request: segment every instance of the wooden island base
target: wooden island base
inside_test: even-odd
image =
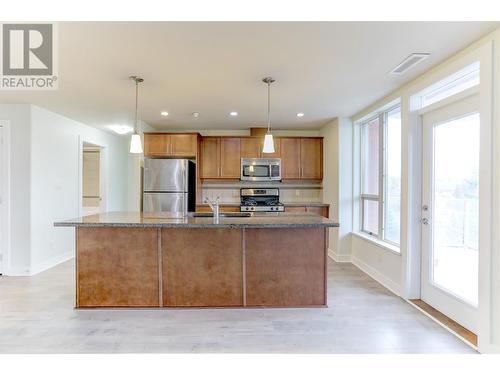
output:
[[[87,307],[281,307],[326,306],[326,281],[327,227],[277,228],[152,228],[130,227],[77,227],[76,283],[77,287],[76,306],[80,308]]]

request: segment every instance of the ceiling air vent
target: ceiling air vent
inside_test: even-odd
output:
[[[415,53],[411,54],[404,60],[393,69],[389,73],[394,74],[398,75],[404,73],[419,63],[427,58],[430,54],[431,53]]]

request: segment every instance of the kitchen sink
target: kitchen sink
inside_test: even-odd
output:
[[[253,215],[249,212],[222,212],[218,215],[221,217],[250,217]],[[211,212],[193,212],[195,213],[191,213],[192,217],[213,217],[213,213]]]

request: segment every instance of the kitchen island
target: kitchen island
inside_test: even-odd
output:
[[[188,217],[177,218],[159,214],[114,212],[83,217],[54,223],[59,227],[76,227],[76,307],[279,307],[326,306],[326,261],[328,245],[328,228],[339,226],[335,222],[315,214],[297,213],[254,214],[249,217],[222,217],[216,221],[211,217]]]

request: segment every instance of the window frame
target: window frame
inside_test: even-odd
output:
[[[399,249],[401,245],[385,238],[386,218],[386,209],[385,205],[387,201],[387,168],[388,116],[390,112],[398,108],[402,111],[400,101],[398,103],[388,106],[365,118],[359,122],[360,126],[360,176],[359,180],[360,184],[359,190],[360,194],[359,217],[360,218],[359,229],[362,233]],[[365,173],[365,153],[366,149],[365,145],[364,126],[378,118],[379,124],[379,165],[378,182],[379,186],[377,195],[363,193]],[[365,201],[374,201],[378,202],[378,233],[374,233],[364,229]],[[400,172],[400,177],[403,175]]]

